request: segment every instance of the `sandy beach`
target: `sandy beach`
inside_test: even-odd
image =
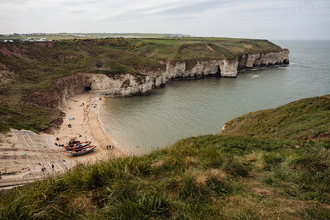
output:
[[[98,109],[104,98],[91,93],[85,93],[76,95],[67,99],[66,106],[62,106],[62,110],[65,114],[62,125],[53,130],[52,134],[41,134],[36,136],[49,141],[48,145],[59,154],[57,158],[66,159],[65,163],[70,162],[71,166],[63,165],[69,168],[78,163],[84,164],[107,160],[125,156],[122,150],[116,146],[109,136],[105,133],[101,123],[98,118]],[[20,139],[24,139],[25,142],[18,142],[16,132],[9,132],[5,134],[0,134],[0,175],[6,173],[15,173],[18,175],[2,175],[3,179],[13,178],[13,176],[22,176],[30,175],[31,171],[36,172],[41,172],[38,163],[39,161],[49,169],[55,160],[49,148],[37,150],[37,146],[33,149],[32,144],[33,140],[29,140],[31,135],[24,138],[21,135]],[[63,147],[56,147],[55,143],[66,146],[71,138],[75,137],[78,141],[92,140],[91,145],[96,145],[95,151],[85,155],[74,157],[67,153]],[[111,149],[107,149],[108,144],[115,147]],[[71,128],[67,127],[71,123]],[[56,138],[60,139],[56,141]],[[37,158],[32,161],[33,158]]]
[[[116,146],[109,136],[105,133],[101,123],[98,118],[98,109],[104,99],[103,97],[97,96],[93,94],[87,93],[76,95],[67,100],[67,105],[62,107],[62,111],[66,114],[65,118],[63,119],[63,123],[58,130],[54,131],[53,134],[54,138],[58,138],[61,139],[56,142],[61,145],[67,145],[69,140],[74,137],[81,141],[93,140],[92,141],[91,145],[97,145],[96,149],[94,152],[82,156],[74,157],[74,160],[80,163],[85,163],[87,162],[94,163],[100,160],[106,160],[117,157],[124,156],[124,153]],[[107,149],[108,144],[115,147],[111,149]],[[71,123],[71,128],[67,127]],[[64,149],[61,150],[65,151]]]

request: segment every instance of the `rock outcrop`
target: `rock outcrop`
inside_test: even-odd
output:
[[[237,59],[239,64],[238,65],[238,69],[242,70],[261,67],[276,65],[289,64],[289,53],[290,53],[288,49],[284,49],[278,52],[273,52],[257,54],[249,54],[243,55]]]
[[[88,91],[110,96],[120,96],[124,97],[129,96],[150,93],[152,88],[158,88],[164,86],[167,80],[178,78],[199,78],[207,76],[218,75],[222,77],[237,77],[237,70],[243,70],[268,66],[285,64],[289,64],[289,50],[285,49],[278,52],[273,52],[257,54],[248,54],[240,56],[233,60],[214,60],[203,61],[195,60],[183,62],[169,62],[159,61],[162,65],[166,66],[166,70],[159,69],[156,71],[147,71],[143,69],[137,70],[142,74],[115,74],[111,75],[87,73],[77,73],[54,80],[54,84],[58,88],[54,94],[34,94],[30,97],[39,97],[34,99],[35,102],[50,107],[61,109],[61,106],[66,105],[66,99],[78,93]]]
[[[237,70],[244,70],[254,68],[261,68],[267,66],[287,64],[289,63],[289,50],[285,49],[278,52],[274,52],[255,54],[248,54],[239,56],[233,60],[214,60],[202,61],[194,60],[196,61],[176,62],[166,62],[160,61],[161,64],[166,65],[166,79],[185,78],[198,78],[211,75],[219,75],[222,77],[237,77]]]
[[[61,109],[61,107],[66,105],[66,99],[76,94],[81,93],[88,91],[110,96],[121,96],[123,97],[141,94],[145,94],[150,93],[153,86],[153,82],[151,81],[149,76],[144,75],[140,74],[115,74],[108,76],[104,74],[82,73],[77,73],[66,76],[53,80],[56,87],[56,91],[51,94],[46,93],[42,94],[37,92],[31,95],[30,98],[36,103],[40,105],[54,108]]]
[[[165,85],[166,77],[166,71],[159,69],[155,71],[148,71],[141,68],[137,70],[144,75],[147,75],[152,83],[152,88],[159,88],[164,86]]]

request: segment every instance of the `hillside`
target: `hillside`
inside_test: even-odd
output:
[[[232,120],[227,123],[225,129],[220,133],[223,135],[240,135],[256,137],[262,137],[278,139],[284,139],[300,141],[301,140],[318,140],[329,139],[330,131],[330,95],[299,100],[277,108],[248,113]],[[268,116],[272,114],[272,118]]]
[[[277,108],[250,113],[231,121],[220,135],[208,135],[181,140],[168,148],[142,156],[129,157],[78,167],[64,175],[0,193],[0,219],[178,219],[328,219],[330,212],[330,168],[330,138],[326,134],[330,129],[330,125],[328,120],[330,100],[328,95],[314,98],[300,100]]]
[[[281,51],[280,47],[266,40],[239,39],[223,38],[176,38],[172,39],[135,39],[131,41],[136,45],[139,45],[143,42],[146,47],[137,48],[132,52],[152,59],[168,61],[181,61],[198,59],[199,60],[205,60],[219,58],[235,59],[237,55],[248,54],[257,54],[259,53]]]
[[[21,128],[39,131],[48,127],[54,120],[58,119],[60,112],[56,109],[47,107],[41,103],[37,103],[38,93],[46,93],[51,94],[58,89],[54,84],[54,80],[75,73],[101,73],[107,75],[131,73],[141,75],[136,69],[141,66],[147,69],[162,68],[158,62],[134,55],[127,51],[120,48],[116,50],[107,49],[103,47],[87,44],[82,44],[71,42],[39,43],[27,42],[21,43],[17,42],[9,44],[0,44],[0,102],[0,132],[7,130],[11,127],[22,129]]]
[[[40,131],[61,123],[62,114],[60,110],[61,100],[65,100],[71,94],[80,93],[85,89],[90,89],[103,94],[109,93],[120,96],[126,96],[149,93],[152,87],[164,86],[166,80],[177,77],[182,78],[201,77],[220,74],[220,67],[224,72],[228,70],[226,60],[237,59],[245,54],[255,54],[277,52],[281,51],[280,47],[266,40],[233,39],[227,38],[200,38],[132,39],[128,40],[121,38],[119,39],[95,39],[71,40],[55,42],[18,42],[0,44],[0,132],[8,131],[10,127],[20,129],[26,129]],[[280,57],[281,61],[276,57],[270,60],[267,56],[264,63],[260,63],[261,58],[255,58],[256,62],[261,66],[288,62],[287,58]],[[222,59],[221,63],[206,63],[210,60],[218,60]],[[105,85],[96,84],[96,81],[110,81]],[[239,67],[233,65],[234,77]],[[179,68],[175,66],[177,62],[182,62]],[[233,63],[238,65],[238,60]],[[192,71],[193,68],[200,72]],[[249,63],[251,67],[256,65]]]

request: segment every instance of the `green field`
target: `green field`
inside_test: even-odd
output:
[[[274,109],[259,111],[232,120],[220,135],[208,135],[181,140],[166,149],[153,152],[147,155],[127,157],[78,167],[56,178],[52,178],[0,193],[0,219],[328,219],[330,215],[330,123],[319,118],[329,117],[330,95],[320,97],[305,99]],[[274,123],[279,124],[275,132],[265,132],[262,128],[274,128]],[[237,131],[233,131],[239,120],[240,125]],[[255,127],[257,119],[260,130]],[[294,123],[294,127],[289,126],[290,122]]]
[[[117,37],[128,37],[132,36],[140,38],[165,38],[167,34],[163,34],[143,33],[68,33],[64,35],[57,34],[49,35],[39,34],[41,35],[31,34],[25,34],[20,36],[8,35],[2,35],[2,37],[0,33],[0,40],[4,39],[11,40],[17,40],[22,39],[33,38],[34,40],[38,40],[41,38],[45,38],[48,40],[55,39],[53,40],[69,39],[73,39],[96,38]],[[84,35],[87,37],[80,37],[75,35]]]

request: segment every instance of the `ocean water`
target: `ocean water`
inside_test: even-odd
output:
[[[123,98],[106,98],[99,111],[99,117],[103,124],[106,131],[123,151],[137,154],[141,154],[166,147],[183,138],[208,134],[218,134],[225,123],[234,118],[253,111],[277,107],[299,99],[330,94],[330,41],[274,41],[275,44],[290,50],[290,64],[286,67],[271,68],[262,70],[253,70],[239,73],[237,78],[230,78],[210,77],[201,79],[168,81],[164,88],[155,89],[148,95]]]

